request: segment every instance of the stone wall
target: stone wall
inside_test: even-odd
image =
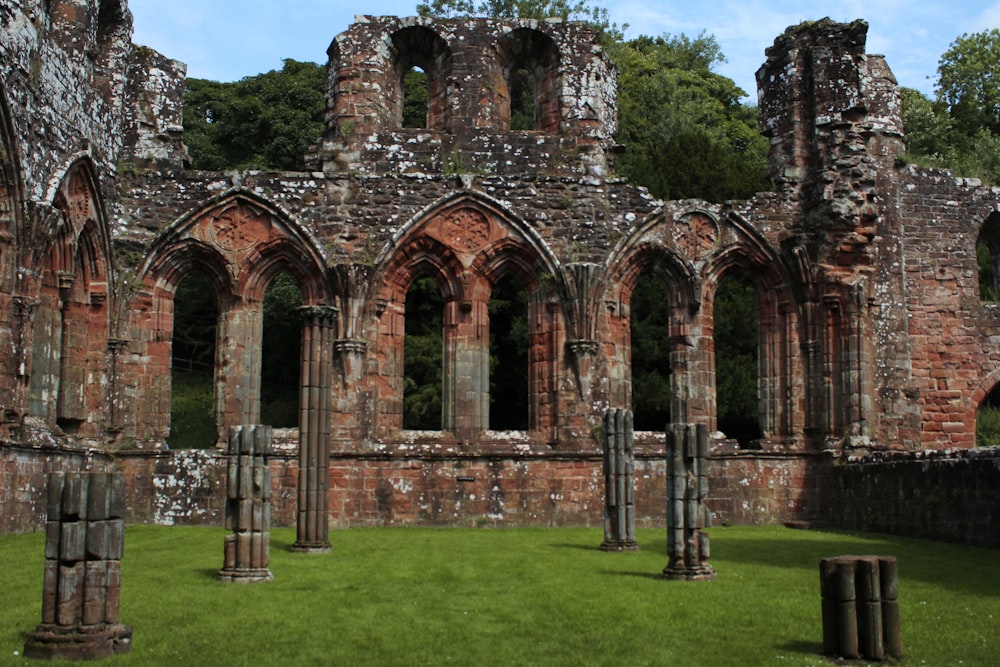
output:
[[[600,453],[576,454],[525,452],[515,457],[498,453],[409,448],[364,454],[335,454],[330,463],[328,501],[330,526],[334,528],[381,525],[410,526],[602,526],[604,504],[604,475]],[[114,469],[125,473],[127,522],[166,525],[221,525],[224,518],[226,459],[221,451],[120,452],[113,461],[100,454],[53,449],[3,447],[0,480],[1,532],[39,531],[45,524],[46,476],[51,471]],[[708,503],[716,524],[760,524],[816,520],[830,465],[794,456],[765,457],[728,454],[713,456],[710,462],[710,492]],[[635,478],[636,520],[639,527],[664,527],[666,507],[666,464],[663,449],[645,447],[636,460]],[[298,467],[297,454],[286,447],[270,456],[272,475],[271,513],[273,526],[295,526]]]
[[[997,528],[1000,517],[1000,452],[996,449],[974,449],[970,450],[928,451],[915,453],[874,456],[849,461],[833,467],[827,514],[832,525],[843,528],[959,542],[983,547],[1000,548],[1000,532]]]
[[[170,453],[175,297],[186,276],[201,272],[219,296],[213,412],[220,442],[230,426],[260,422],[264,293],[274,277],[287,272],[301,288],[304,320],[299,359],[301,460],[289,450],[273,459],[275,524],[326,513],[333,524],[502,522],[539,525],[600,522],[599,428],[605,408],[632,405],[631,293],[644,274],[656,278],[668,324],[670,422],[699,424],[718,439],[713,301],[720,281],[737,274],[752,284],[758,302],[758,440],[713,457],[711,507],[724,522],[816,521],[829,511],[829,461],[854,454],[973,446],[977,410],[1000,380],[1000,311],[979,293],[975,246],[982,241],[1000,266],[1000,191],[934,171],[904,167],[899,92],[885,59],[865,53],[868,24],[819,21],[794,26],[776,39],[758,73],[762,130],[770,140],[774,190],[737,202],[659,201],[614,174],[616,75],[594,32],[582,22],[362,17],[334,40],[329,51],[326,125],[303,173],[212,173],[187,170],[181,129],[184,65],[131,43],[131,18],[125,0],[0,0],[0,439],[9,464],[11,530],[33,525],[35,510],[27,498],[44,468],[113,460],[129,472],[130,511],[135,521],[215,523],[221,515],[219,462],[215,453]],[[443,349],[440,429],[413,432],[403,419],[408,290],[425,276],[440,288]],[[522,288],[527,304],[527,424],[520,430],[496,430],[490,422],[490,304],[495,288],[509,279]],[[655,524],[662,515],[662,448],[655,435],[642,435],[637,485],[641,521]],[[428,76],[426,127],[402,127],[403,74],[415,66]],[[533,79],[535,122],[528,130],[511,127],[513,73]],[[304,496],[329,502],[296,509],[294,488],[317,483]]]

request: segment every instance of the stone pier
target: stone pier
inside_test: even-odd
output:
[[[120,473],[90,472],[52,472],[48,477],[45,565],[42,606],[42,622],[28,636],[24,649],[25,657],[49,659],[94,659],[129,652],[132,628],[119,624],[120,566],[124,543],[124,476]]]
[[[604,463],[605,485],[604,540],[601,545],[602,550],[613,551],[638,550],[638,545],[635,538],[635,486],[633,477],[634,467],[634,440],[632,411],[613,407],[604,412]]]
[[[272,427],[263,425],[241,425],[230,429],[228,440],[228,474],[225,524],[228,532],[224,545],[224,565],[218,574],[219,580],[236,583],[270,582],[274,577],[269,569],[270,501],[271,473],[266,460],[271,448]]]
[[[665,578],[691,580],[716,578],[715,571],[707,561],[710,556],[709,537],[703,529],[710,526],[709,514],[705,502],[708,492],[708,439],[707,428],[702,424],[673,423],[668,426],[667,441],[667,547],[669,562],[663,573]]]

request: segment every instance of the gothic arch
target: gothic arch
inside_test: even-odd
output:
[[[156,371],[144,374],[145,391],[152,395],[170,396],[174,295],[188,268],[196,267],[207,275],[220,296],[215,371],[216,401],[216,423],[221,438],[228,426],[243,423],[256,423],[260,415],[260,346],[262,335],[262,303],[268,283],[278,274],[286,270],[299,282],[307,320],[314,310],[333,303],[323,257],[313,239],[280,208],[240,189],[222,195],[182,217],[160,234],[138,274],[143,290],[133,306],[133,317],[145,321],[155,333],[146,340],[144,354]],[[161,402],[158,414],[149,414],[150,437],[166,437],[170,412],[168,402]]]
[[[798,393],[791,390],[803,380],[800,353],[799,304],[787,268],[762,237],[738,216],[731,214],[726,220],[729,232],[718,251],[710,257],[704,270],[703,299],[708,306],[703,314],[704,329],[711,332],[711,362],[713,379],[718,360],[715,347],[715,296],[721,280],[734,274],[753,287],[758,317],[757,334],[757,420],[764,446],[771,448],[791,445],[795,433],[801,433],[802,409],[794,397]],[[713,429],[718,427],[716,421],[718,405],[713,397],[708,411]]]
[[[600,312],[606,334],[619,351],[619,360],[626,371],[612,376],[611,395],[616,403],[632,406],[632,294],[642,273],[650,271],[662,284],[666,298],[664,305],[668,309],[669,327],[669,345],[672,371],[669,378],[671,419],[682,422],[689,419],[688,361],[693,343],[690,336],[692,320],[700,308],[696,269],[673,248],[663,243],[656,235],[656,228],[664,226],[663,218],[656,218],[639,230],[633,239],[644,239],[620,245],[610,259],[602,302],[606,305]]]
[[[557,262],[534,232],[498,204],[479,194],[466,192],[445,199],[421,212],[398,232],[375,266],[380,279],[371,298],[380,305],[376,348],[381,364],[377,379],[383,399],[383,422],[387,433],[400,428],[406,293],[414,278],[425,273],[433,276],[441,287],[446,303],[443,315],[444,361],[444,388],[442,430],[468,436],[485,431],[489,413],[489,304],[492,287],[505,275],[513,275],[528,289],[533,338],[540,340],[557,328],[555,321],[562,317],[558,309],[544,306],[558,291],[551,291],[546,276],[561,281]],[[539,399],[543,393],[554,391],[554,387],[543,387],[539,378],[555,376],[534,368],[528,369],[533,404],[547,403]],[[529,420],[533,426],[544,422],[544,415],[536,408]],[[551,358],[551,353],[537,358]]]
[[[106,388],[115,381],[108,376],[106,358],[109,330],[109,312],[114,296],[109,286],[113,283],[110,243],[103,203],[94,167],[88,156],[73,158],[49,191],[49,214],[41,230],[43,237],[28,264],[38,268],[39,282],[32,292],[37,294],[29,386],[29,413],[46,421],[49,426],[88,438],[97,438],[102,420],[93,416],[105,414],[107,406]]]
[[[0,81],[0,293],[9,294],[14,290],[14,273],[17,262],[17,251],[24,221],[24,190],[20,166],[18,145],[4,87]]]
[[[148,288],[159,286],[174,288],[178,282],[177,273],[191,262],[196,262],[212,276],[218,288],[226,293],[243,298],[261,299],[268,282],[275,274],[286,270],[300,281],[304,304],[322,304],[332,302],[325,273],[325,259],[316,242],[283,210],[261,198],[242,190],[235,190],[220,196],[181,218],[164,230],[152,246],[146,261],[139,273],[141,282]]]

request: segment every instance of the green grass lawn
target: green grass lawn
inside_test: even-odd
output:
[[[247,585],[223,584],[214,578],[222,563],[223,529],[130,526],[125,540],[121,621],[133,629],[132,652],[112,659],[112,664],[273,665],[666,665],[675,666],[834,665],[822,656],[818,561],[825,556],[864,552],[898,557],[904,665],[995,665],[1000,663],[1000,580],[997,551],[892,537],[792,530],[776,527],[726,527],[711,530],[715,581],[666,581],[658,576],[665,565],[665,530],[639,530],[640,552],[610,554],[597,549],[603,534],[595,529],[491,529],[363,528],[332,532],[333,554],[307,555],[290,553],[295,531],[285,528],[272,532],[271,583]],[[38,534],[0,536],[3,602],[0,606],[0,664],[20,664],[25,636],[40,620],[44,536]]]

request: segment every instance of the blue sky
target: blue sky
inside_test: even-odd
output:
[[[673,34],[698,35],[703,30],[715,36],[729,62],[717,67],[718,72],[733,79],[755,101],[756,89],[754,74],[764,60],[764,50],[788,26],[829,16],[838,22],[863,18],[869,22],[867,52],[885,55],[900,84],[933,95],[938,58],[960,34],[1000,27],[1000,0],[840,0],[836,2],[791,0],[688,0],[684,2],[658,2],[654,0],[596,0],[591,4],[607,7],[612,22],[629,25],[627,36]],[[188,77],[230,81],[280,67],[283,58],[326,63],[326,50],[333,37],[347,28],[356,14],[408,16],[415,13],[416,0],[286,0],[282,2],[251,0],[132,0],[128,3],[135,18],[134,41],[188,64]]]

